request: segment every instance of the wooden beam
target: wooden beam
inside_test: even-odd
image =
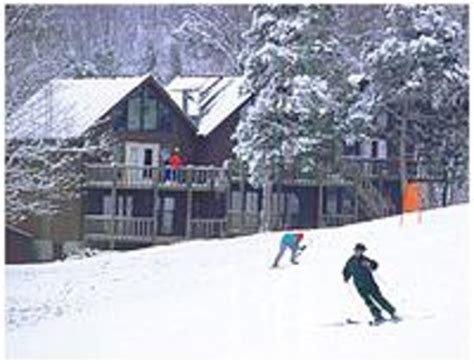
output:
[[[112,207],[111,223],[112,229],[111,234],[110,245],[110,249],[113,250],[115,249],[115,245],[116,225],[116,221],[115,216],[116,216],[117,194],[117,176],[118,178],[117,168],[115,164],[113,166],[113,177],[111,193],[111,209]]]
[[[158,202],[159,194],[158,188],[156,185],[153,191],[153,240],[152,238],[153,244],[156,244],[156,239],[158,235],[158,219],[159,213],[158,215],[159,209],[159,200]]]
[[[323,226],[323,184],[321,183],[318,190],[318,227],[317,225],[318,228]]]
[[[185,178],[186,176],[186,181],[187,191],[186,193],[187,197],[187,201],[186,222],[186,230],[185,234],[187,240],[191,238],[191,233],[192,205],[192,193],[190,173],[186,173]]]

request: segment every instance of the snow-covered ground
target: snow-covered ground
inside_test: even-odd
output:
[[[468,353],[469,300],[468,253],[468,205],[426,212],[421,225],[411,216],[402,227],[397,217],[340,228],[316,230],[306,233],[315,242],[303,253],[300,266],[291,266],[286,255],[281,269],[269,269],[277,249],[280,233],[260,234],[248,237],[210,241],[197,241],[166,247],[158,247],[129,252],[110,252],[88,259],[38,265],[8,266],[6,276],[6,351],[9,358],[97,357],[118,358],[334,358],[466,358]],[[380,267],[376,275],[384,293],[406,319],[400,324],[387,323],[377,328],[365,324],[341,327],[332,324],[349,317],[366,321],[370,315],[352,286],[343,283],[341,270],[355,243],[363,241],[369,248],[367,255],[379,261]]]

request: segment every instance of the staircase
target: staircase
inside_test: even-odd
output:
[[[373,219],[388,216],[393,211],[393,207],[383,196],[378,189],[374,186],[369,178],[365,174],[360,166],[355,164],[342,162],[339,166],[339,171],[344,179],[353,182],[356,192],[356,196],[360,198],[365,207],[365,212],[368,218]]]

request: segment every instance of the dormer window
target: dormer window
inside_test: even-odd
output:
[[[183,100],[182,101],[183,109],[187,115],[191,117],[192,118],[201,116],[200,115],[200,94],[198,90],[193,90],[187,89],[182,91],[182,96]]]

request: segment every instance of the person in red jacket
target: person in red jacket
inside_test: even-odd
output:
[[[179,148],[175,147],[168,161],[171,171],[171,181],[176,182],[178,181],[178,171],[181,167],[183,163],[182,159],[179,153]]]

